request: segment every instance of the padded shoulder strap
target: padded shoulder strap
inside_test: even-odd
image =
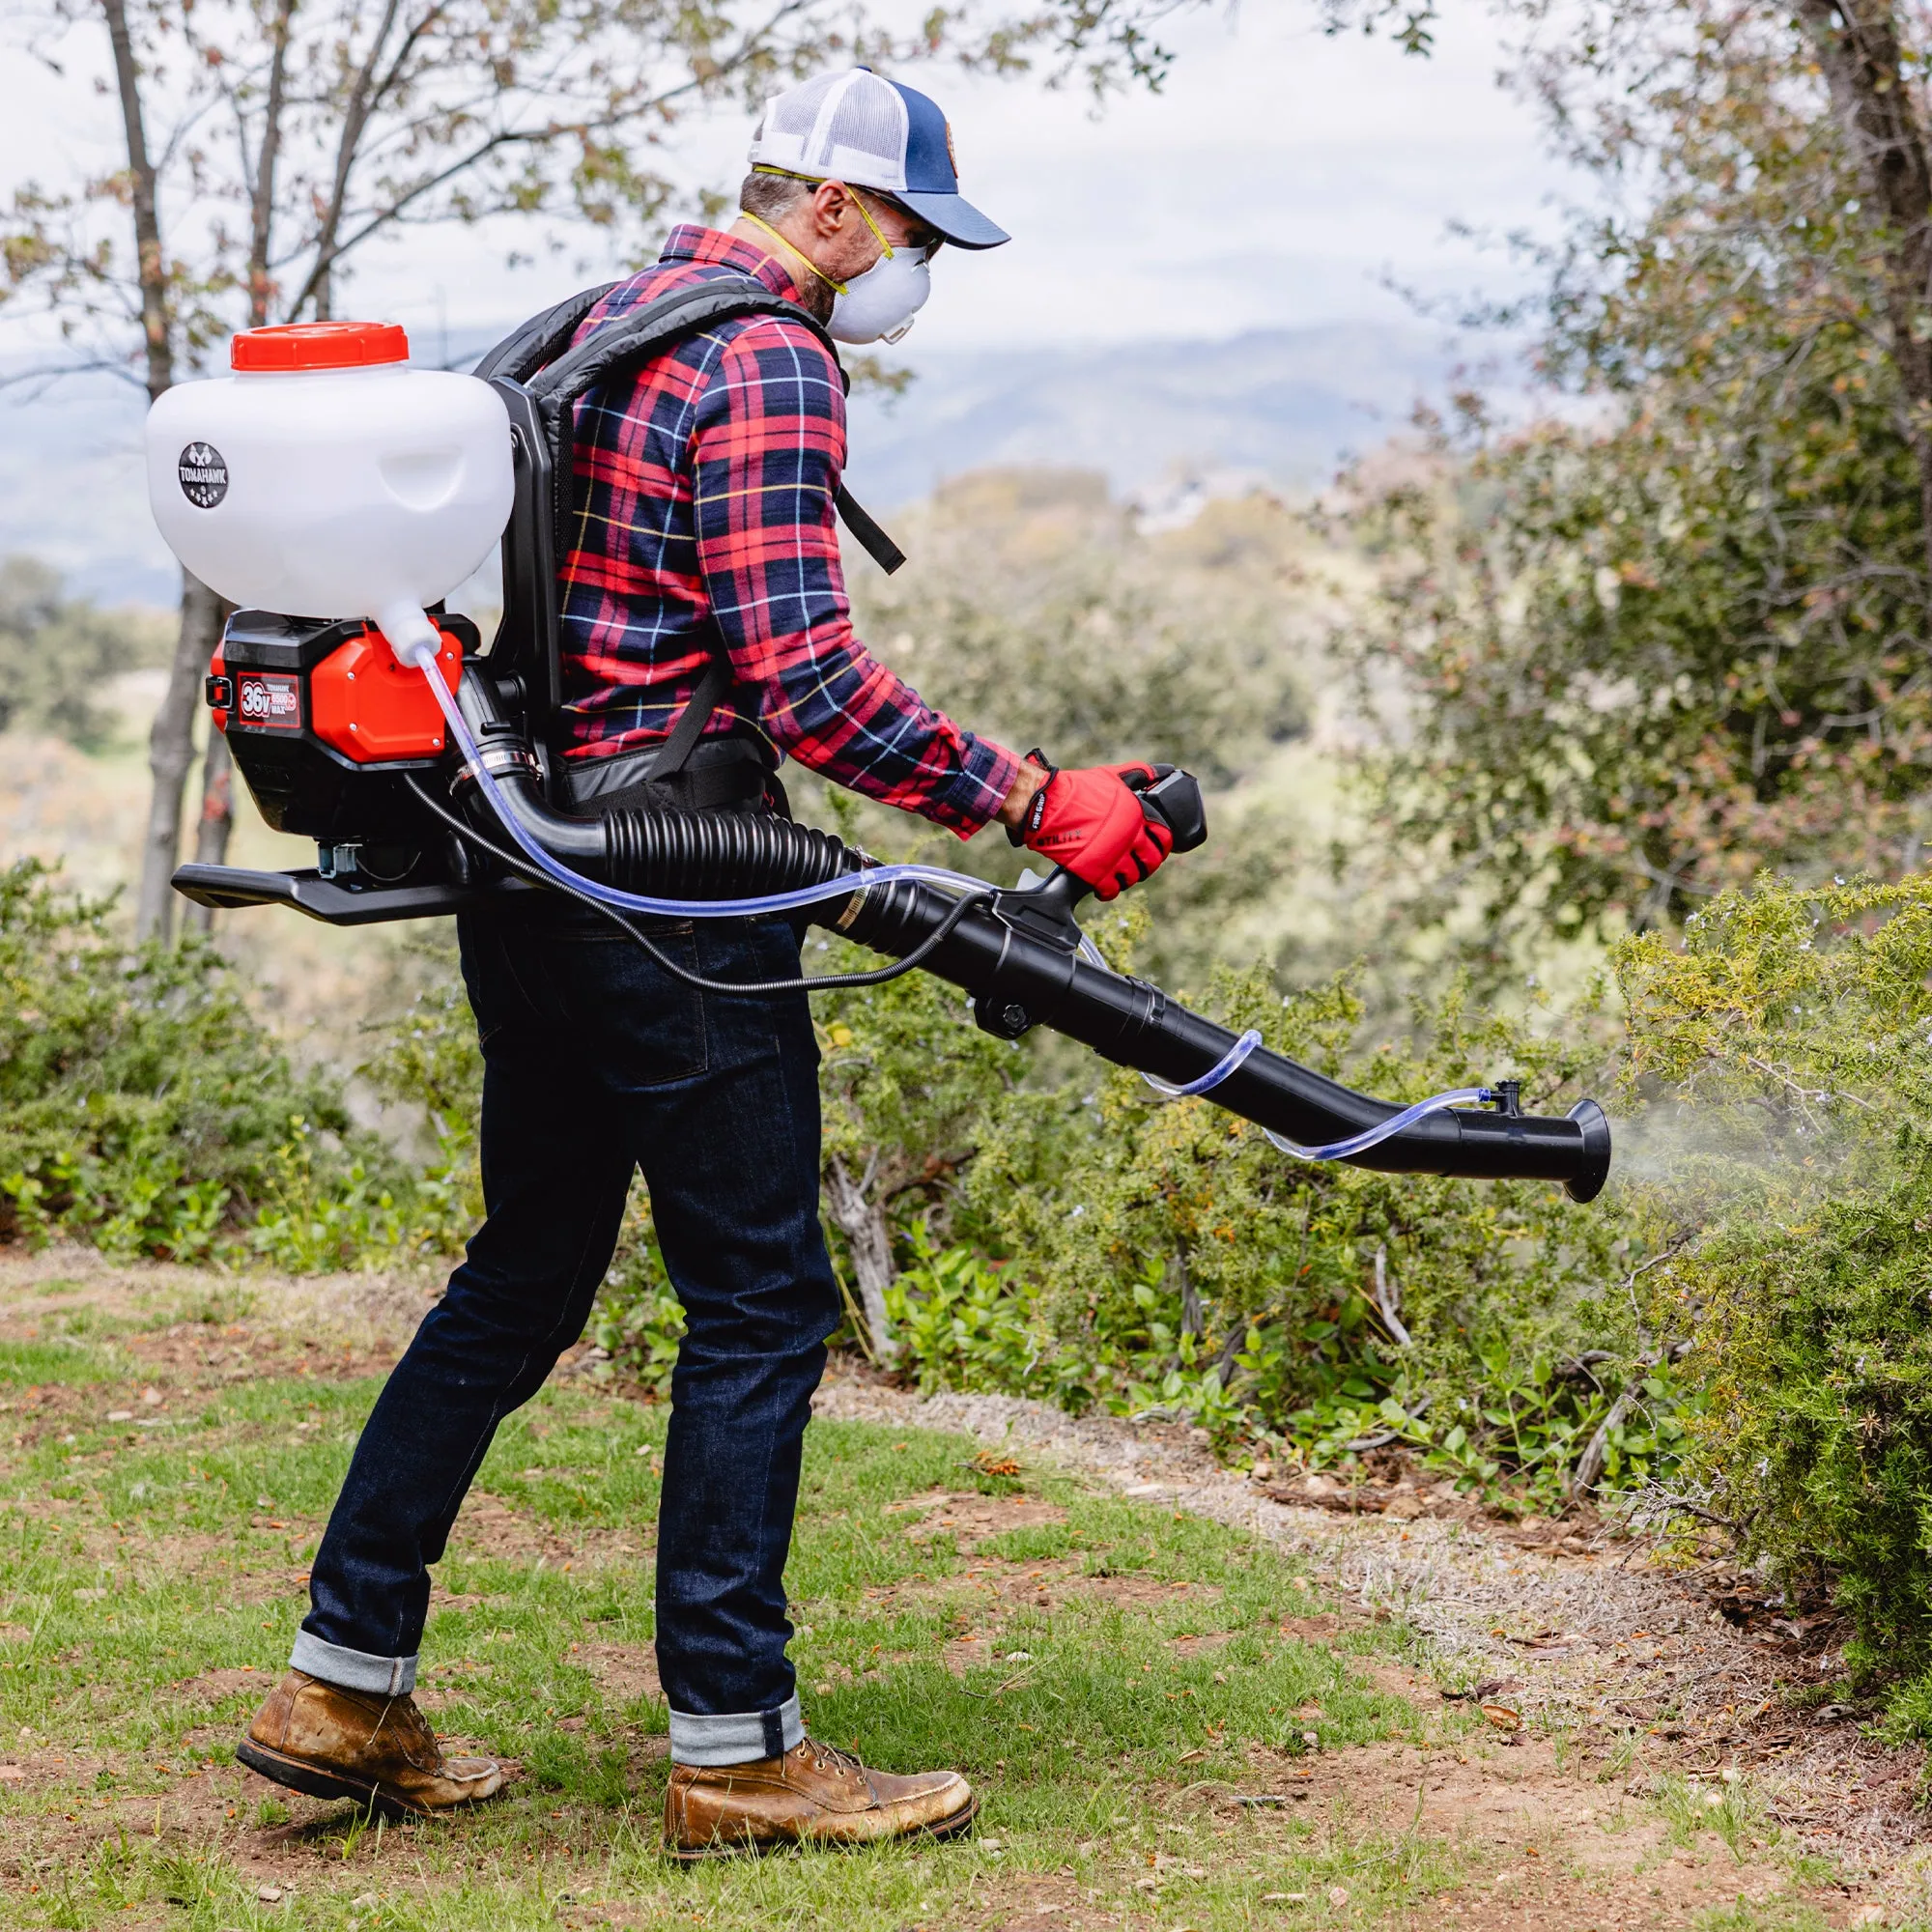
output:
[[[551,442],[557,501],[559,555],[568,550],[574,485],[570,450],[574,404],[592,388],[657,356],[673,344],[721,322],[754,315],[771,315],[799,323],[824,345],[844,376],[835,344],[819,319],[748,276],[714,279],[661,297],[603,325],[591,336],[519,378],[529,390]],[[888,575],[904,563],[904,554],[840,484],[835,497],[836,508],[858,542]],[[511,349],[573,304],[567,303],[529,324],[493,355]],[[571,330],[606,290],[571,299],[582,303]]]
[[[565,351],[586,313],[618,284],[612,283],[582,291],[522,324],[514,332],[491,349],[471,372],[482,381],[503,376],[523,384]]]
[[[525,379],[533,395],[548,408],[573,404],[590,388],[626,369],[650,359],[674,343],[724,321],[760,313],[785,317],[808,328],[837,359],[837,351],[823,326],[802,306],[778,296],[748,276],[709,280],[663,296],[601,326],[586,340],[561,354],[545,368]]]

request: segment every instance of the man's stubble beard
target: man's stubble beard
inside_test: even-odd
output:
[[[836,293],[830,286],[809,271],[801,270],[800,275],[794,277],[795,282],[801,283],[800,305],[822,324],[829,323],[836,298]]]

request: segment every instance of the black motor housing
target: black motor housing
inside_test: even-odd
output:
[[[398,716],[399,691],[382,689],[394,662],[371,627],[360,620],[324,621],[242,609],[231,616],[207,680],[206,697],[265,822],[276,830],[314,839],[327,853],[342,852],[345,865],[388,879],[449,875],[447,834],[423,810],[404,781],[406,774],[429,775],[447,761],[440,724],[432,731],[420,721],[421,703]],[[461,615],[440,614],[448,648],[473,659],[480,641],[474,623]],[[416,698],[417,674],[410,671],[407,697]]]

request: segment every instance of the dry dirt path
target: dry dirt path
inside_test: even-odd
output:
[[[1104,1416],[1076,1418],[1036,1402],[993,1394],[918,1396],[838,1363],[814,1405],[819,1414],[959,1430],[989,1445],[1044,1457],[1134,1498],[1162,1502],[1251,1532],[1304,1556],[1360,1616],[1400,1619],[1421,1634],[1427,1665],[1407,1688],[1422,1699],[1470,1691],[1522,1718],[1520,1756],[1467,1767],[1431,1793],[1424,1814],[1460,1808],[1471,1818],[1501,1808],[1560,1828],[1578,1804],[1570,1771],[1587,1761],[1587,1780],[1601,1788],[1605,1767],[1621,1767],[1620,1788],[1635,1798],[1682,1778],[1690,1804],[1732,1782],[1748,1784],[1754,1817],[1811,1843],[1859,1887],[1861,1907],[1885,1913],[1871,1923],[1932,1919],[1932,1824],[1918,1796],[1924,1753],[1882,1745],[1842,1706],[1795,1711],[1794,1697],[1836,1653],[1804,1650],[1768,1618],[1740,1631],[1715,1605],[1709,1571],[1664,1564],[1645,1546],[1592,1523],[1580,1535],[1563,1524],[1429,1515],[1441,1501],[1405,1485],[1372,1513],[1277,1501],[1266,1485],[1220,1465],[1194,1432]],[[1379,1807],[1414,1801],[1416,1781],[1365,1764],[1364,1799]]]

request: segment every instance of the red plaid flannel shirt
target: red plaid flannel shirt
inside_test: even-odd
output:
[[[869,653],[853,632],[832,503],[846,455],[844,389],[836,360],[809,330],[781,317],[739,318],[689,338],[627,378],[586,393],[576,410],[577,542],[561,567],[564,696],[575,760],[623,753],[662,740],[711,657],[723,646],[736,679],[706,733],[748,732],[843,784],[970,836],[996,814],[1018,772],[1012,753],[955,725]],[[710,229],[674,228],[658,263],[611,292],[583,321],[577,339],[641,302],[703,280],[747,273],[792,301],[800,293],[782,268],[761,250]]]

